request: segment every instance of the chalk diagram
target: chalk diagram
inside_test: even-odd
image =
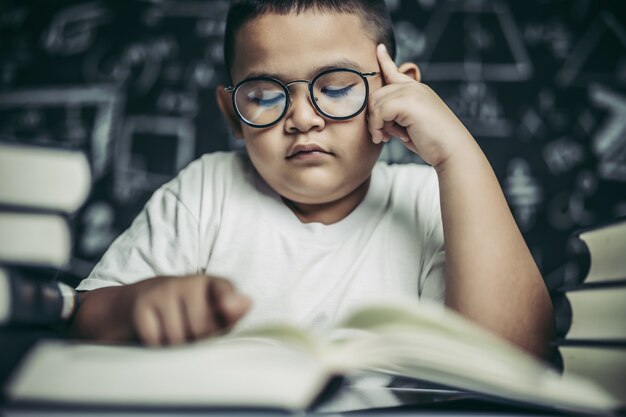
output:
[[[138,197],[157,188],[172,177],[194,158],[195,146],[195,127],[191,121],[182,117],[172,117],[145,115],[128,116],[123,126],[120,138],[116,144],[114,167],[114,195],[120,202],[129,202]],[[152,152],[156,146],[161,152]]]
[[[507,167],[507,175],[503,182],[503,186],[505,194],[511,206],[516,220],[521,231],[525,232],[531,229],[535,224],[537,212],[544,199],[543,190],[539,183],[538,179],[533,175],[531,167],[527,161],[521,158],[514,158],[509,163]]]
[[[585,86],[592,82],[598,82],[599,80],[612,81],[622,86],[626,86],[626,30],[614,15],[608,12],[602,12],[581,38],[556,75],[556,82],[562,86]]]
[[[523,41],[523,37],[506,3],[498,1],[484,0],[450,1],[441,4],[435,11],[425,29],[426,47],[420,59],[420,65],[426,82],[456,82],[457,90],[442,91],[442,97],[475,136],[509,138],[512,132],[511,122],[506,116],[492,83],[499,82],[516,82],[528,80],[533,75],[533,66]]]
[[[85,52],[94,44],[97,33],[97,29],[101,26],[111,22],[112,18],[111,14],[97,2],[88,2],[86,3],[69,7],[56,13],[52,18],[46,30],[42,35],[41,41],[45,50],[52,55],[59,55],[64,56],[73,55]]]
[[[506,4],[498,1],[478,0],[469,1],[450,1],[443,3],[435,12],[425,29],[427,44],[423,57],[422,67],[429,80],[473,80],[496,81],[524,81],[532,75],[533,67],[523,42],[523,37]],[[453,46],[464,45],[462,49]]]
[[[599,175],[605,179],[626,182],[626,96],[607,89],[600,85],[592,85],[589,90],[590,100],[598,106],[606,109],[610,115],[607,120],[598,130],[592,140],[592,150],[599,159]]]
[[[580,90],[582,98],[586,100],[588,107],[580,112],[572,123],[569,135],[582,137],[585,142],[585,146],[566,138],[561,138],[547,144],[542,150],[546,163],[555,176],[568,172],[576,177],[573,189],[560,192],[553,196],[547,206],[547,220],[555,230],[567,230],[592,224],[599,218],[586,208],[587,201],[593,199],[601,181],[607,184],[622,184],[626,182],[626,95],[623,91],[626,84],[626,31],[623,24],[610,12],[604,10],[592,22],[574,46],[555,77],[556,84],[567,88]],[[626,194],[614,194],[605,208],[611,216],[617,217],[624,214]],[[582,168],[584,160],[588,165],[592,161],[595,169]]]

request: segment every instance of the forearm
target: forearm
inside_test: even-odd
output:
[[[446,304],[462,314],[508,339],[526,350],[539,356],[544,356],[553,326],[552,305],[541,275],[512,216],[495,175],[482,151],[468,133],[467,141],[458,141],[465,145],[437,167],[440,186],[442,216],[446,246]]]
[[[72,335],[77,338],[83,339],[114,342],[119,342],[135,340],[136,336],[132,326],[131,299],[132,286],[117,286],[113,287],[103,288],[79,294],[80,301],[79,306],[71,326]]]

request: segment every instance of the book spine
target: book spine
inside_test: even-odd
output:
[[[556,338],[565,338],[571,327],[572,317],[572,306],[564,292],[557,292],[553,294],[552,300],[555,322],[555,327],[554,334]]]
[[[0,301],[0,325],[50,325],[70,320],[77,307],[77,294],[73,288],[61,282],[53,281],[41,281],[25,278],[14,274],[6,273],[6,269],[0,276],[0,293],[5,294]]]

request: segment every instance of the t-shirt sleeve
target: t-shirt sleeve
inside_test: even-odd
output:
[[[428,193],[430,198],[421,200],[425,203],[418,205],[420,223],[423,225],[422,232],[422,258],[420,278],[418,291],[420,298],[427,298],[440,303],[444,303],[445,293],[445,247],[439,195],[439,191],[438,180],[435,171],[431,170],[429,174],[428,185],[423,191]]]
[[[182,275],[198,273],[198,223],[197,216],[192,210],[196,205],[183,202],[184,196],[189,193],[184,190],[190,187],[189,180],[193,170],[199,169],[197,162],[194,166],[190,166],[177,177],[156,191],[129,228],[115,240],[87,278],[80,283],[76,290],[90,290],[108,286],[130,284],[150,277],[166,275]]]

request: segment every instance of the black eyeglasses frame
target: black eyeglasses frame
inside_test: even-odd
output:
[[[232,104],[239,119],[246,124],[255,128],[267,128],[276,124],[284,118],[292,103],[292,99],[289,89],[290,86],[296,83],[306,83],[309,93],[309,99],[318,113],[327,118],[338,121],[351,119],[359,115],[365,108],[367,104],[369,93],[369,84],[366,78],[374,76],[380,75],[380,72],[373,72],[365,73],[349,68],[332,68],[321,72],[315,76],[311,81],[302,79],[294,80],[286,83],[276,78],[263,76],[247,78],[232,86],[225,87],[225,91],[231,93]],[[314,97],[313,86],[318,79],[332,72],[351,72],[361,77],[365,84],[365,99],[360,109],[350,116],[332,116],[324,112],[318,105]],[[274,122],[262,125],[251,123],[242,116],[237,106],[235,98],[237,90],[244,84],[253,81],[260,81],[258,80],[271,81],[279,84],[285,93],[287,104],[279,117]]]

